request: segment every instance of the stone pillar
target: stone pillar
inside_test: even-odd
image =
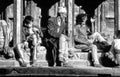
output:
[[[73,38],[73,32],[74,18],[74,0],[70,0],[66,1],[68,2],[68,7],[67,5],[68,13],[68,36],[70,39],[69,44],[69,48],[73,47],[73,41],[74,43]]]
[[[23,0],[14,0],[14,21],[13,32],[14,38],[13,36],[14,40],[14,45],[15,45],[21,42],[21,31],[22,21],[23,17],[22,19],[23,10],[21,9],[23,9],[22,4],[23,6]]]
[[[100,21],[101,23],[101,17],[100,19],[101,13],[101,5],[99,5],[97,9],[97,22],[98,20],[97,27],[97,31],[100,32],[101,28]]]
[[[106,27],[105,16],[105,3],[103,2],[101,6],[101,29],[102,33],[103,31]]]
[[[94,32],[97,32],[97,22],[98,24],[97,15],[97,7],[95,10],[95,21]]]
[[[115,9],[114,7],[115,13],[114,11],[115,18],[114,16],[115,20],[115,25],[114,30],[115,36],[116,38],[117,31],[120,30],[120,0],[114,0],[114,5]]]

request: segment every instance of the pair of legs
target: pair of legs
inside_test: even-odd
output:
[[[92,56],[94,63],[94,64],[99,65],[100,65],[98,58],[97,51],[97,46],[93,44],[94,41],[99,41],[100,42],[107,41],[97,32],[96,32],[90,36],[90,40],[89,40],[91,43],[91,45],[90,46],[82,45],[78,45],[78,48],[85,50],[89,50],[89,48],[92,52]],[[61,35],[60,40],[59,47],[60,45],[59,52],[60,53],[59,56],[60,60],[63,61],[67,60],[68,58],[68,50],[69,50],[67,42],[68,42],[67,39],[68,37],[64,35]]]
[[[17,45],[17,49],[20,59],[20,61],[25,62],[27,61],[24,60],[24,53],[28,51],[30,52],[28,53],[33,53],[29,55],[32,56],[32,63],[34,63],[35,62],[37,58],[36,59],[37,49],[36,51],[37,43],[37,39],[35,35],[32,35],[30,39],[27,40],[29,41],[26,41]],[[29,61],[28,61],[27,62],[31,62]],[[33,40],[30,40],[31,39]]]
[[[106,41],[101,35],[100,33],[96,32],[94,33],[90,36],[90,40],[89,41],[93,44],[89,47],[91,47],[92,55],[94,63],[94,66],[96,64],[100,64],[99,61],[97,53],[97,46],[92,43],[96,41],[102,42]]]
[[[50,36],[47,38],[46,45],[48,51],[47,54],[47,59],[50,67],[51,66],[61,66],[61,62],[60,62],[58,57],[59,53],[59,38],[55,38],[51,36]]]

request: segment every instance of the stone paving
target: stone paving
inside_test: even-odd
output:
[[[97,76],[101,75],[108,76],[120,76],[120,68],[112,68],[104,67],[100,68],[88,66],[80,66],[78,67],[23,67],[7,68],[8,67],[4,68],[0,68],[0,75],[11,76],[16,76],[20,75],[25,76],[31,75],[30,76],[34,75],[33,76],[35,75],[36,76],[90,76],[88,75],[93,76]]]

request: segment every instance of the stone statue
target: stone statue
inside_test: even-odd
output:
[[[7,57],[12,58],[14,56],[14,52],[13,51],[9,46],[9,44],[11,36],[9,36],[11,32],[11,31],[8,26],[9,26],[7,22],[4,20],[0,20],[0,47],[1,51],[4,51],[2,53],[5,55],[7,55]]]

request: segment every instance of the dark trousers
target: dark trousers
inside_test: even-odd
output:
[[[50,37],[52,38],[47,39],[47,59],[50,66],[54,66],[56,63],[56,66],[61,66],[61,62],[59,60],[59,39],[57,38]]]

